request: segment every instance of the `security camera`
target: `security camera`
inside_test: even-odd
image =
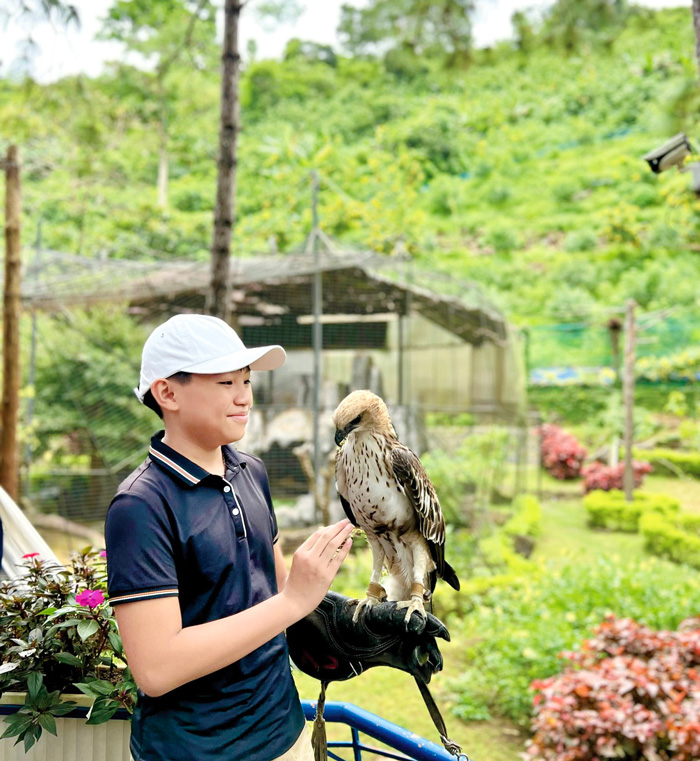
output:
[[[643,159],[647,161],[651,169],[655,173],[660,173],[673,166],[677,166],[680,168],[685,158],[691,154],[692,149],[687,136],[683,133],[679,133],[660,147],[646,154]]]

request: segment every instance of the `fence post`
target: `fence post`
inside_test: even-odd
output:
[[[625,344],[623,394],[625,415],[624,428],[624,445],[625,449],[624,468],[624,488],[626,501],[631,502],[634,497],[633,448],[634,436],[634,397],[635,375],[635,317],[634,313],[636,302],[631,298],[626,305],[625,330]]]
[[[2,430],[0,442],[0,484],[14,501],[18,499],[19,469],[19,455],[17,443],[17,423],[19,404],[20,374],[19,355],[20,283],[21,272],[20,239],[20,226],[21,204],[19,159],[17,146],[12,145],[8,149],[4,165],[6,176],[5,217],[5,276],[3,306],[3,377]]]

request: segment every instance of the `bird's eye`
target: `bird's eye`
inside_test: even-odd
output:
[[[360,423],[361,419],[361,415],[359,415],[354,419],[352,420],[350,424],[352,425],[356,425]]]

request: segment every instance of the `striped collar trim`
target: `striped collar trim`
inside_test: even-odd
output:
[[[174,471],[185,480],[194,485],[198,484],[202,479],[191,474],[171,459],[155,449],[152,445],[149,449],[149,454],[156,459]]]
[[[154,461],[188,485],[194,486],[200,483],[209,473],[198,465],[163,443],[164,431],[160,431],[152,437],[149,449],[149,454]]]

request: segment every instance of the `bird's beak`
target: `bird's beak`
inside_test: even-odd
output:
[[[337,446],[340,446],[344,440],[347,434],[345,430],[336,429],[334,439]]]

